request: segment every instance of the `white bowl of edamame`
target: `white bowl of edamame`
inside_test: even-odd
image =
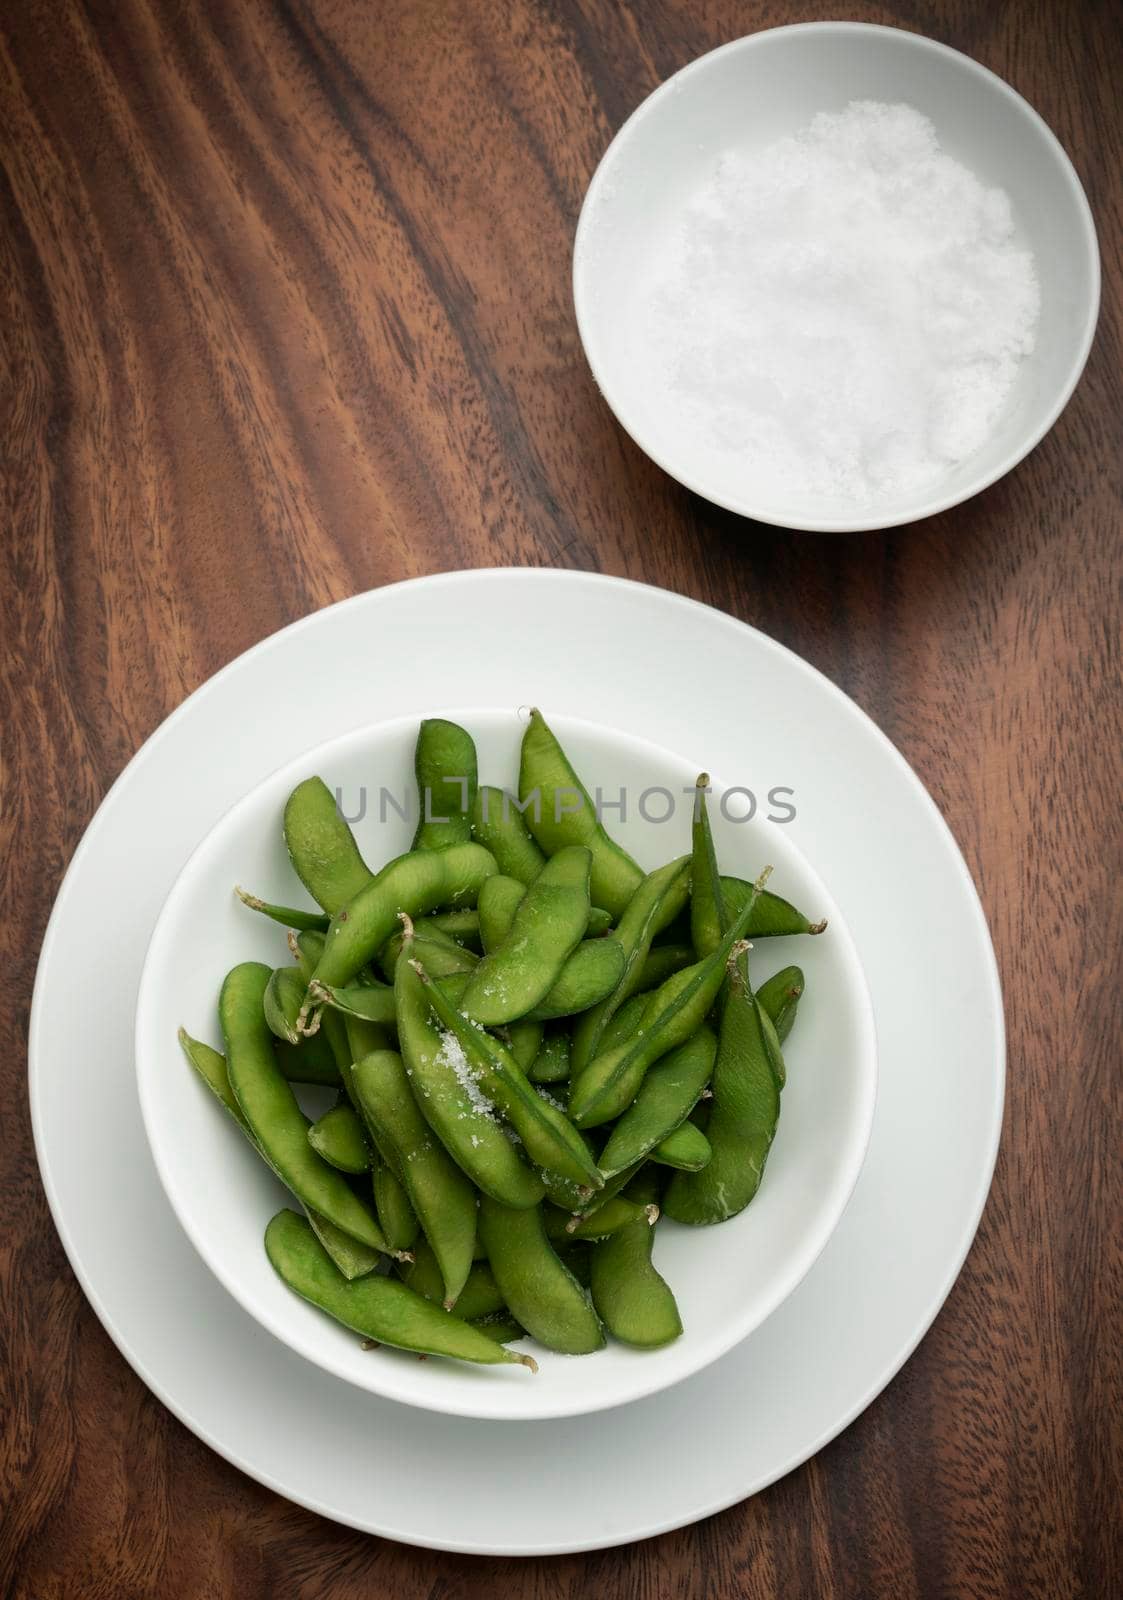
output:
[[[754,774],[713,774],[702,828],[695,784],[706,751],[674,753],[561,712],[436,708],[417,718],[355,730],[278,771],[226,814],[188,860],[157,921],[140,983],[136,1035],[139,1094],[148,1138],[168,1199],[203,1260],[253,1318],[309,1361],[364,1390],[429,1410],[495,1420],[558,1419],[641,1399],[691,1376],[752,1332],[799,1284],[839,1222],[865,1156],[876,1095],[876,1040],[858,951],[828,890],[791,840],[785,795],[753,793]],[[237,899],[235,885],[311,924],[297,937]],[[415,752],[430,793],[429,820],[418,833]],[[473,757],[502,823],[465,772]],[[568,761],[592,801],[567,786]]]

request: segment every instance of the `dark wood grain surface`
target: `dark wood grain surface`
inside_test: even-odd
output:
[[[1026,94],[1069,148],[1098,218],[1108,289],[1095,350],[1076,399],[1028,462],[973,503],[907,530],[848,538],[796,535],[742,522],[681,491],[634,448],[605,411],[581,359],[569,294],[570,246],[584,186],[615,127],[659,80],[710,46],[767,25],[838,13],[821,3],[381,3],[377,0],[9,0],[0,11],[2,454],[0,641],[3,1092],[0,1102],[0,1584],[13,1600],[146,1597],[577,1596],[1071,1597],[1120,1593],[1120,1092],[1120,448],[1120,27],[1110,5],[1067,0],[901,0],[848,7],[848,16],[917,29],[970,52]],[[890,1388],[821,1456],[750,1502],[678,1534],[598,1556],[510,1564],[412,1551],[352,1533],[287,1504],[212,1454],[160,1407],[110,1344],[70,1273],[39,1186],[24,1095],[24,1040],[37,948],[61,874],[101,796],[143,740],[188,692],[243,649],[313,607],[404,576],[496,563],[592,568],[682,590],[759,626],[813,661],[869,711],[913,763],[950,821],[983,892],[1005,981],[1010,1035],[1010,1093],[996,1181],[973,1252],[936,1325]]]

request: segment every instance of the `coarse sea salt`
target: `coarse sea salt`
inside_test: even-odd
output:
[[[1010,399],[1019,364],[1034,347],[1040,294],[1032,253],[1018,244],[1009,199],[941,150],[931,121],[910,106],[855,101],[839,114],[819,113],[805,130],[752,153],[727,153],[688,205],[685,221],[658,274],[640,291],[636,311],[641,358],[676,431],[685,431],[702,457],[715,457],[726,476],[735,460],[738,483],[764,500],[847,501],[859,506],[930,488],[984,444]]]
[[[450,1068],[463,1091],[473,1114],[493,1121],[497,1120],[493,1104],[483,1091],[460,1042],[451,1031],[441,1033],[441,1046],[436,1058],[437,1062]]]

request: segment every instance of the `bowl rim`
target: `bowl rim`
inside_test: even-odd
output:
[[[641,101],[614,135],[598,163],[583,199],[573,244],[572,290],[580,343],[598,390],[618,423],[642,452],[683,487],[727,511],[771,526],[816,533],[857,533],[907,526],[953,508],[992,486],[1024,460],[1050,431],[1071,398],[1086,366],[1098,323],[1102,287],[1100,254],[1093,214],[1079,176],[1064,146],[1038,111],[1004,79],[967,54],[910,29],[882,24],[830,20],[788,24],[747,34],[700,55],[666,79]],[[755,506],[745,499],[712,491],[692,473],[680,471],[644,435],[646,430],[626,418],[605,366],[595,353],[587,240],[593,229],[592,215],[610,178],[612,166],[624,145],[634,139],[644,123],[690,77],[703,75],[718,57],[747,53],[783,35],[832,33],[891,36],[904,45],[950,59],[1006,98],[1052,147],[1075,203],[1081,226],[1080,237],[1092,284],[1083,326],[1064,381],[1039,424],[1027,432],[992,469],[981,471],[960,489],[933,495],[906,515],[796,518]]]
[[[250,810],[265,788],[306,776],[328,753],[417,726],[418,713],[409,713],[366,723],[320,743],[273,769],[229,806],[197,842],[174,879],[153,926],[145,952],[136,995],[134,1023],[135,1075],[144,1133],[162,1187],[178,1223],[208,1270],[256,1323],[311,1364],[362,1391],[420,1409],[484,1421],[533,1422],[584,1415],[641,1400],[694,1376],[752,1334],[799,1286],[835,1232],[847,1208],[868,1153],[876,1108],[879,1066],[876,1021],[865,970],[846,919],[820,875],[800,847],[785,836],[784,852],[792,855],[814,881],[839,947],[855,1009],[857,1075],[848,1158],[834,1181],[832,1199],[816,1227],[809,1228],[757,1312],[746,1320],[729,1319],[730,1336],[716,1339],[696,1359],[669,1376],[652,1366],[650,1380],[632,1384],[624,1395],[585,1394],[584,1398],[540,1403],[529,1413],[518,1409],[520,1398],[506,1382],[479,1384],[446,1394],[412,1393],[377,1379],[398,1369],[371,1362],[368,1383],[335,1358],[331,1348],[312,1343],[281,1324],[212,1249],[211,1237],[179,1203],[179,1185],[164,1157],[156,1090],[159,1073],[144,1066],[158,1024],[158,994],[153,975],[156,954],[172,928],[178,901],[202,859],[241,812]],[[686,759],[651,740],[560,710],[550,719],[560,727],[580,727],[676,762]],[[511,707],[438,707],[429,714],[447,716],[471,726],[473,717],[493,719],[514,715]],[[640,1374],[644,1352],[633,1352]]]

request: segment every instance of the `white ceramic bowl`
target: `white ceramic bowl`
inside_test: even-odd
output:
[[[1080,183],[1061,145],[1035,111],[1002,80],[966,56],[916,34],[879,26],[830,22],[789,26],[752,34],[697,59],[650,94],[618,133],[593,176],[582,209],[574,251],[574,298],[581,339],[595,379],[621,425],[647,454],[685,486],[732,511],[777,525],[823,531],[855,531],[903,524],[956,505],[1002,477],[1040,441],[1065,406],[1084,368],[1099,312],[1100,274],[1094,223]],[[796,482],[784,498],[767,500],[747,490],[735,462],[698,450],[639,355],[643,333],[635,315],[641,286],[664,260],[682,224],[684,207],[724,151],[751,152],[806,126],[817,111],[841,111],[854,99],[906,103],[931,118],[943,149],[987,183],[1008,192],[1021,236],[1035,254],[1042,302],[1034,352],[1021,363],[1013,397],[985,446],[924,492],[862,508],[802,497]]]
[[[193,854],[176,882],[156,924],[142,974],[137,1007],[136,1050],[141,1109],[155,1162],[172,1207],[199,1253],[225,1287],[259,1323],[315,1364],[372,1392],[440,1412],[499,1419],[528,1419],[577,1414],[631,1401],[681,1380],[724,1353],[768,1316],[804,1277],[838,1222],[861,1167],[872,1123],[876,1083],[875,1034],[867,988],[855,947],[828,892],[776,822],[728,822],[714,806],[714,834],[723,870],[750,877],[771,862],[775,890],[831,922],[825,936],[759,942],[752,965],[757,981],[794,960],[804,967],[808,986],[792,1038],[781,1120],[761,1190],[744,1214],[716,1228],[691,1229],[660,1223],[655,1261],[675,1290],[686,1331],[671,1347],[643,1354],[612,1343],[594,1355],[570,1359],[533,1347],[541,1366],[536,1377],[521,1367],[479,1368],[391,1351],[364,1352],[358,1338],[291,1293],[272,1271],[261,1244],[265,1224],[289,1197],[183,1060],[175,1037],[178,1026],[221,1046],[214,1010],[222,975],[239,960],[288,961],[284,930],[243,908],[231,892],[236,881],[279,903],[307,903],[287,858],[280,825],[284,800],[295,783],[314,772],[341,789],[346,813],[367,809],[353,827],[366,857],[375,866],[408,847],[411,829],[390,807],[380,821],[380,787],[399,797],[411,788],[416,718],[355,732],[312,751],[274,774],[229,811]],[[649,868],[689,849],[691,791],[697,764],[576,718],[550,717],[589,786],[630,796],[629,816],[612,831]],[[473,731],[485,782],[514,783],[523,724],[514,711],[458,710],[446,712]],[[676,796],[676,814],[665,824],[642,820],[641,793],[657,784]],[[666,798],[652,793],[643,806],[653,817],[667,807]],[[731,773],[715,781],[719,790],[750,779]]]

